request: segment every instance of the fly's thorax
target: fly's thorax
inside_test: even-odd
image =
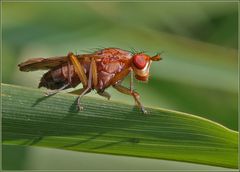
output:
[[[124,59],[116,57],[112,58],[102,58],[97,60],[97,66],[98,84],[98,88],[100,89],[104,89],[109,86],[109,83],[115,76],[126,68],[129,67],[129,63],[130,64],[128,59]],[[121,79],[123,79],[122,77]]]

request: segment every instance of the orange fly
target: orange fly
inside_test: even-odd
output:
[[[105,48],[90,54],[75,55],[71,52],[67,56],[46,58],[32,58],[18,65],[21,71],[48,70],[42,77],[39,84],[39,88],[44,87],[53,91],[46,93],[47,96],[55,94],[63,90],[75,87],[82,82],[83,88],[78,90],[79,94],[77,101],[77,106],[79,110],[83,109],[80,103],[83,96],[91,91],[95,89],[99,95],[110,99],[110,94],[104,90],[110,86],[122,93],[133,96],[136,103],[143,113],[147,113],[140,101],[140,97],[138,93],[133,90],[133,73],[136,79],[142,81],[147,81],[149,76],[149,70],[152,61],[157,61],[161,60],[160,53],[152,57],[142,52],[131,52],[116,48]],[[125,87],[120,84],[129,73],[131,73],[130,88]]]

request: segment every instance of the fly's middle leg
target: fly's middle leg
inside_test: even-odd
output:
[[[98,93],[96,94],[100,94],[99,95],[104,97],[108,99],[109,101],[111,97],[111,96],[108,92],[100,90],[96,92]]]
[[[77,101],[77,106],[78,110],[81,110],[79,111],[83,110],[83,106],[81,106],[81,100],[84,95],[91,91],[91,88],[87,87],[88,88],[83,88],[79,90],[80,95],[78,96]]]

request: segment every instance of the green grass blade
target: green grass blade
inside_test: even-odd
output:
[[[43,92],[39,90],[10,85],[2,84],[2,107],[3,115],[2,119],[3,143],[8,144],[27,145],[49,147],[69,150],[93,152],[100,153],[115,154],[144,157],[183,161],[235,168],[237,168],[238,162],[238,132],[233,131],[219,124],[203,118],[188,114],[164,109],[154,108],[146,108],[151,113],[148,115],[144,115],[137,109],[132,106],[117,102],[109,101],[87,97],[83,98],[84,111],[80,112],[76,111],[76,96],[69,94],[59,94],[49,97],[44,97]]]

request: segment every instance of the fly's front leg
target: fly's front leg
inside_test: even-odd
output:
[[[79,111],[83,110],[83,106],[81,106],[81,100],[84,95],[89,92],[90,92],[91,87],[88,86],[87,88],[83,88],[79,90],[79,94],[80,94],[77,99],[77,106],[78,110],[81,110]]]
[[[133,90],[133,72],[131,67],[127,67],[129,68],[126,68],[115,76],[115,77],[111,79],[113,80],[110,80],[109,85],[114,85],[112,86],[120,92],[128,95],[134,96],[133,97],[136,103],[141,109],[144,114],[148,113],[147,112],[142,105],[140,101],[140,97],[138,93],[134,91]],[[129,74],[129,72],[131,72],[130,85],[130,89],[125,87],[121,85],[120,84],[121,80]]]
[[[144,108],[140,101],[140,96],[137,92],[133,91],[132,90],[125,87],[121,85],[117,84],[112,86],[114,87],[114,88],[120,92],[125,94],[133,96],[134,99],[137,104],[141,110],[144,114],[147,114],[147,112]]]

